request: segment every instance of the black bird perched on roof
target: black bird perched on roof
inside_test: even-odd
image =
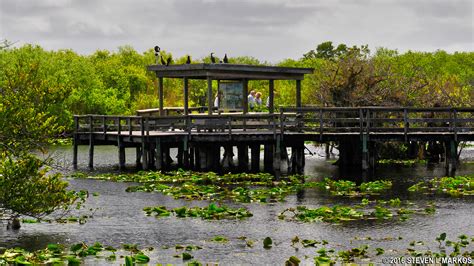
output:
[[[215,53],[211,53],[210,56],[211,61],[212,63],[216,63],[216,60],[213,55]]]
[[[166,65],[166,61],[164,59],[163,54],[160,58],[161,62],[162,65]]]
[[[171,56],[167,59],[166,64],[166,66],[169,66],[172,60],[172,56]]]
[[[228,58],[226,53],[223,60],[223,62],[227,64],[228,62]]]
[[[186,64],[191,64],[191,58],[188,54]]]
[[[158,60],[160,49],[160,47],[159,46],[155,46],[154,48],[155,54],[155,62],[158,66]]]

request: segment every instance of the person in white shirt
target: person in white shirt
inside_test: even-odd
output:
[[[221,91],[218,91],[215,97],[214,103],[214,107],[216,108],[220,108],[221,103],[222,93]]]
[[[256,93],[253,89],[248,96],[248,101],[249,109],[252,110],[254,109],[256,103],[255,98]]]
[[[261,92],[257,92],[255,95],[255,100],[256,106],[261,107],[262,105],[262,94]]]

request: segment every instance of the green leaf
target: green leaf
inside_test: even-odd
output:
[[[272,247],[272,243],[273,243],[271,238],[270,237],[266,237],[263,241],[263,244],[264,248],[268,249]]]

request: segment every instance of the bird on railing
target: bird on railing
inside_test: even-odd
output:
[[[191,58],[188,54],[186,64],[191,64]]]
[[[214,64],[215,62],[216,64],[216,60],[214,56],[212,55],[214,54],[213,51],[210,55],[211,62]]]
[[[154,48],[155,54],[155,62],[158,66],[158,59],[160,50],[161,50],[159,46],[155,46]]]
[[[228,58],[226,53],[223,60],[223,62],[227,64],[228,62]]]
[[[172,56],[170,55],[171,56],[167,59],[166,64],[166,66],[169,66],[172,61]]]
[[[166,64],[166,60],[165,62],[164,57],[163,54],[160,58],[161,62],[161,64],[165,66]]]

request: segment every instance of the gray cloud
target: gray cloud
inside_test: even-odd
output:
[[[473,51],[473,17],[471,0],[321,0],[317,1],[305,0],[163,0],[159,1],[143,0],[128,1],[124,0],[42,0],[1,0],[0,5],[0,37],[21,43],[37,43],[48,49],[71,48],[81,53],[91,53],[98,49],[114,49],[120,45],[130,44],[138,50],[143,51],[157,44],[176,55],[191,54],[195,57],[207,56],[211,51],[221,54],[254,56],[262,60],[279,61],[285,58],[297,58],[320,43],[329,40],[350,45],[368,44],[372,48],[381,46],[401,50],[425,50],[430,51],[438,49]]]

